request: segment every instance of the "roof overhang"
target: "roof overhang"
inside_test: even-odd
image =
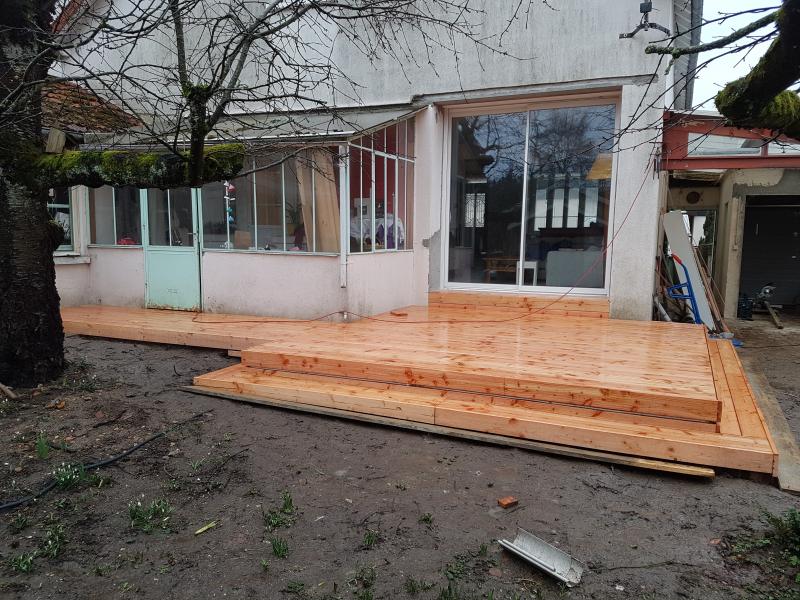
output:
[[[782,168],[800,168],[800,143],[796,140],[769,130],[759,129],[745,129],[729,126],[722,115],[706,112],[700,113],[665,111],[664,116],[664,130],[660,169],[664,171],[705,171],[721,169]],[[718,138],[728,138],[727,148],[702,148],[703,141]],[[776,151],[776,145],[791,149],[789,153]],[[735,140],[743,140],[739,145]]]
[[[386,127],[412,117],[424,108],[408,104],[275,113],[258,113],[231,115],[207,138],[209,143],[241,142],[251,146],[269,146],[307,144],[322,144],[341,143]],[[156,145],[147,140],[148,134],[142,130],[126,132],[122,135],[86,135],[87,147],[147,147]],[[178,144],[188,143],[188,138],[184,137]]]

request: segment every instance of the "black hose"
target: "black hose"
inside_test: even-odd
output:
[[[128,456],[142,447],[193,421],[206,414],[211,411],[204,411],[176,424],[170,428],[166,429],[137,444],[118,455],[92,463],[79,466],[85,471],[88,471],[100,468],[114,463]],[[0,505],[0,513],[10,510],[31,502],[43,496],[51,491],[57,484],[54,478],[50,478],[52,479],[40,490],[34,494],[15,500],[6,502]]]

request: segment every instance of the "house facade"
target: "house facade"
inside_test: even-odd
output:
[[[638,2],[603,3],[567,0],[554,9],[543,7],[528,19],[511,20],[516,2],[497,2],[487,14],[486,30],[501,30],[511,21],[503,42],[516,55],[464,48],[456,65],[446,53],[431,64],[376,63],[344,42],[333,46],[334,61],[360,86],[358,102],[337,102],[337,128],[312,113],[297,116],[307,128],[280,160],[249,157],[243,176],[197,189],[76,188],[51,191],[51,213],[69,232],[67,242],[56,254],[57,285],[63,305],[96,304],[183,309],[307,319],[343,311],[365,316],[413,304],[426,304],[428,291],[449,289],[507,293],[609,297],[612,318],[650,319],[664,184],[654,169],[653,151],[660,143],[657,130],[665,106],[688,101],[679,67],[665,74],[657,59],[644,53],[645,46],[664,37],[653,29],[622,40],[640,21]],[[699,2],[655,0],[652,18],[675,30],[676,23],[688,23]]]

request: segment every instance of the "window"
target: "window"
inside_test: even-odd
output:
[[[339,246],[338,152],[336,148],[311,148],[298,151],[290,156],[266,156],[250,161],[249,167],[256,171],[227,183],[215,183],[204,186],[202,193],[203,209],[203,243],[205,249],[227,249],[319,253],[338,253]]]
[[[592,288],[604,288],[605,276],[604,252],[610,201],[615,105],[549,109],[459,117],[453,120],[453,151],[450,208],[448,281],[453,283]]]
[[[152,246],[191,247],[195,244],[194,235],[194,209],[191,195],[193,191],[187,187],[168,190],[151,189],[147,190],[149,244]]]
[[[57,251],[72,251],[74,248],[73,237],[72,214],[70,195],[69,188],[64,187],[54,188],[49,190],[49,196],[47,204],[47,209],[51,219],[57,223],[64,230],[64,241],[57,249]]]
[[[105,186],[100,188],[89,190],[90,243],[98,245],[134,246],[141,245],[141,215],[139,195],[139,190],[134,187],[115,187]]]
[[[407,120],[351,141],[349,145],[349,252],[356,253],[411,249],[413,236],[414,146],[414,120]]]

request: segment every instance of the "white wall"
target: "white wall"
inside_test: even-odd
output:
[[[633,39],[620,39],[618,34],[631,31],[641,20],[637,2],[609,2],[602,0],[559,0],[551,10],[542,3],[534,3],[529,14],[513,15],[519,4],[518,0],[490,0],[484,4],[486,12],[475,19],[484,35],[507,30],[496,53],[461,39],[458,43],[459,56],[457,62],[446,38],[440,40],[444,48],[432,47],[430,59],[425,53],[425,43],[417,36],[409,35],[409,47],[419,52],[418,61],[398,60],[363,55],[341,37],[334,48],[333,62],[361,86],[355,91],[362,103],[371,104],[409,101],[413,96],[468,90],[483,90],[495,88],[515,88],[523,85],[562,82],[587,82],[598,79],[652,75],[657,69],[658,57],[643,53],[646,45],[664,37],[659,31],[639,32]],[[652,18],[671,28],[672,0],[655,0]]]
[[[363,315],[371,315],[414,304],[418,304],[414,276],[414,251],[404,251],[357,255],[352,253],[348,258],[347,310]]]
[[[657,71],[658,56],[644,54],[645,45],[664,38],[659,31],[640,31],[633,39],[620,39],[618,34],[631,31],[641,20],[637,2],[609,2],[605,0],[560,0],[550,8],[544,2],[534,2],[529,12],[519,10],[519,0],[487,0],[471,3],[472,8],[483,8],[470,16],[474,36],[498,50],[493,52],[461,37],[453,49],[446,30],[431,30],[427,41],[411,31],[396,32],[398,42],[392,45],[394,57],[387,56],[365,31],[359,42],[366,50],[358,49],[349,35],[340,35],[335,25],[320,18],[300,33],[319,57],[331,56],[331,62],[343,75],[318,84],[320,69],[301,69],[300,92],[330,105],[349,106],[406,102],[419,95],[493,89],[556,82],[589,82],[593,80],[650,75]],[[102,64],[104,70],[118,68],[124,56],[127,62],[125,70],[130,77],[114,91],[132,103],[153,103],[159,98],[180,99],[181,93],[175,67],[176,61],[172,31],[168,24],[139,39],[132,49],[121,43],[116,49],[100,42],[96,48],[84,47],[75,62],[95,70]],[[202,43],[190,50],[189,63],[201,79],[219,65],[219,54]],[[672,29],[673,0],[655,0],[652,18]],[[245,84],[264,85],[264,74],[250,61],[242,77]],[[137,3],[132,0],[113,0],[122,15]],[[257,41],[252,54],[267,56],[270,49]],[[132,89],[130,79],[141,75],[145,84],[141,90]],[[203,0],[198,10],[219,8],[219,3]],[[145,65],[160,69],[156,75],[145,75]],[[147,80],[152,80],[159,93],[151,95]],[[290,54],[296,50],[287,42],[281,50]],[[314,58],[313,65],[324,65],[324,58]],[[156,114],[149,105],[142,115]],[[259,107],[250,103],[247,110],[257,111]],[[216,52],[224,48],[217,39]],[[672,78],[658,73],[662,81]]]
[[[345,308],[346,296],[339,283],[339,256],[296,255],[225,252],[204,252],[202,259],[202,279],[201,284],[204,311],[303,319],[314,318]]]
[[[609,232],[609,238],[615,236],[610,251],[610,308],[612,318],[650,320],[652,316],[652,297],[655,280],[655,260],[657,249],[660,209],[659,202],[659,178],[654,175],[651,154],[653,139],[652,130],[632,131],[624,137],[621,151],[616,154],[613,208],[613,225]],[[645,88],[641,86],[623,86],[620,108],[621,124],[626,125],[640,104]],[[652,108],[645,116],[643,123],[657,122],[662,111]],[[651,89],[644,106],[654,101],[657,90]]]
[[[130,307],[144,307],[145,278],[144,273],[144,251],[140,248],[110,248],[90,247],[88,253],[90,257],[88,303]]]
[[[76,306],[88,303],[89,276],[90,266],[87,262],[78,262],[71,258],[64,258],[56,257],[56,285],[62,306]]]

